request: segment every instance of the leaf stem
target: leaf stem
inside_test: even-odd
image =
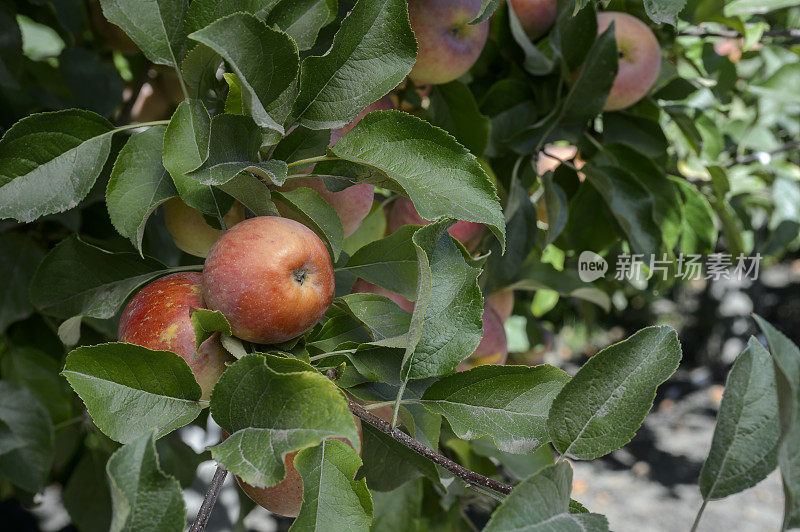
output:
[[[202,532],[205,528],[208,522],[212,510],[218,497],[227,474],[227,470],[218,466],[213,477],[210,485],[193,524],[190,528],[188,532]]]
[[[318,162],[337,160],[339,159],[337,157],[323,156],[314,157],[303,159],[292,162],[287,165],[290,168],[298,166],[304,166],[317,163]]]
[[[347,350],[342,350],[329,352],[309,357],[309,361],[312,362],[326,358],[331,356],[354,353],[357,350],[353,349],[345,349]]]
[[[352,413],[363,421],[369,424],[415,452],[449,471],[466,483],[470,487],[480,486],[504,495],[509,495],[514,487],[482,475],[466,468],[457,463],[425,446],[397,428],[393,428],[391,424],[380,418],[354,402],[350,401],[349,406]]]
[[[119,126],[113,129],[112,133],[116,132],[130,129],[134,129],[142,127],[150,127],[160,125],[168,125],[171,120],[159,120],[157,121],[135,123]]]
[[[704,511],[706,507],[708,502],[708,498],[704,498],[703,502],[698,512],[691,528],[691,532],[696,532],[701,518]]]
[[[182,73],[179,67],[175,64],[174,70],[176,71],[180,86],[185,100],[189,100],[190,96],[184,81]]]

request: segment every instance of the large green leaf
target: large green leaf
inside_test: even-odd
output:
[[[299,513],[290,530],[330,530],[369,531],[372,518],[372,500],[365,480],[353,480],[361,462],[359,455],[347,444],[338,440],[327,440],[316,446],[301,450],[294,459],[294,463],[303,480],[303,502]]]
[[[503,245],[505,240],[505,222],[494,185],[476,159],[447,133],[413,116],[397,111],[377,111],[368,114],[330,149],[336,156],[354,163],[365,165],[383,174],[385,178],[372,180],[377,185],[395,187],[399,185],[413,202],[421,217],[430,221],[445,217],[487,224]]]
[[[338,260],[344,236],[344,232],[341,221],[334,208],[313,189],[304,187],[293,190],[280,192],[275,191],[271,194],[278,201],[289,207],[300,219],[326,241],[331,250],[334,261]]]
[[[64,487],[62,495],[64,505],[74,525],[82,532],[107,532],[110,526],[112,514],[112,501],[105,468],[110,455],[98,450],[87,450],[74,469]]]
[[[289,36],[282,32],[271,28],[254,16],[246,13],[236,13],[219,20],[191,34],[191,38],[206,45],[221,55],[236,74],[241,87],[243,100],[251,115],[259,126],[282,132],[287,109],[283,101],[293,89],[299,64],[297,47]]]
[[[485,532],[500,532],[514,530],[538,530],[550,532],[605,532],[609,530],[606,518],[598,513],[570,513],[570,495],[572,488],[572,468],[566,461],[545,468],[517,485],[510,495],[506,497],[494,513],[484,529]]]
[[[76,348],[67,356],[63,374],[83,401],[95,424],[108,436],[116,441],[125,443],[154,432],[158,438],[194,420],[201,411],[200,399],[201,391],[186,361],[174,353],[166,351],[153,351],[136,345],[123,343],[108,343],[94,346]]]
[[[247,355],[228,367],[215,387],[211,399],[211,412],[214,418],[231,436],[223,442],[211,448],[213,458],[248,483],[258,486],[272,486],[285,477],[284,456],[288,453],[316,445],[327,437],[344,437],[359,449],[359,437],[345,397],[331,381],[308,365],[295,359],[284,359],[270,355]]]
[[[355,118],[363,109],[395,88],[411,70],[415,61],[417,48],[415,39],[409,23],[407,5],[404,0],[358,0],[336,35],[332,46],[324,56],[309,56],[303,60],[300,75],[300,89],[291,114],[303,125],[312,129],[327,129],[340,128]]]
[[[59,374],[60,368],[60,360],[40,350],[30,346],[22,346],[13,344],[6,349],[0,360],[0,369],[4,380],[18,384],[27,388],[41,403],[48,411],[54,424],[66,422],[73,418],[73,403],[71,389]]]
[[[704,499],[718,499],[747,489],[764,479],[777,466],[777,453],[780,442],[780,429],[775,374],[769,352],[752,336],[745,350],[739,355],[728,376],[709,455],[700,473],[699,486]]]
[[[385,491],[394,490],[410,480],[423,476],[435,483],[439,483],[439,474],[434,463],[415,452],[386,434],[368,424],[362,425],[364,441],[364,449],[362,454],[363,466],[359,472],[359,478],[366,478],[370,490]]]
[[[642,329],[627,339],[602,350],[591,358],[563,388],[552,404],[547,423],[549,434],[556,449],[563,455],[585,460],[605,455],[630,442],[652,406],[657,387],[667,379],[677,368],[681,358],[681,348],[675,330],[667,326],[655,326]]]
[[[153,259],[143,259],[136,253],[112,253],[83,242],[74,235],[62,241],[46,255],[33,276],[30,292],[31,301],[40,311],[62,318],[68,318],[77,315],[89,316],[103,319],[110,318],[114,315],[130,293],[138,286],[155,277],[168,271],[164,265]]]
[[[475,156],[482,156],[489,140],[490,119],[481,113],[472,93],[466,85],[458,81],[454,81],[444,85],[434,85],[431,93],[430,108],[433,124],[442,128],[450,133]]]
[[[251,117],[228,114],[220,114],[212,118],[208,152],[208,156],[202,165],[186,175],[205,185],[223,185],[232,179],[241,172],[248,171],[256,174],[277,185],[283,184],[287,174],[287,165],[283,161],[271,160],[256,163],[258,150],[262,141],[259,128]]]
[[[0,333],[4,332],[11,323],[29,316],[33,310],[33,306],[28,297],[28,288],[30,280],[36,268],[44,255],[40,247],[27,236],[9,232],[0,234],[0,271],[4,272],[0,280]]]
[[[147,220],[154,210],[163,202],[177,195],[177,191],[167,171],[162,164],[162,152],[165,126],[158,126],[133,135],[121,150],[113,167],[106,191],[106,202],[112,224],[121,235],[131,240],[134,246],[141,252],[142,241]]]
[[[186,51],[186,38],[184,28],[184,20],[188,7],[188,0],[101,0],[102,12],[108,20],[120,27],[129,35],[150,61],[177,68]]]
[[[312,47],[321,28],[334,21],[337,11],[337,0],[283,0],[271,11],[267,19],[267,24],[276,26],[293,38],[300,50],[306,50]]]
[[[375,341],[379,341],[399,337],[408,331],[411,315],[385,296],[367,293],[357,293],[344,296],[337,300],[337,304],[346,309],[357,319],[367,327],[372,334]]]
[[[800,527],[800,348],[765,320],[756,314],[755,319],[766,336],[773,362],[777,384],[779,415],[781,426],[781,444],[778,456],[778,463],[782,476],[785,499],[784,529]]]
[[[54,456],[54,438],[53,425],[46,409],[32,393],[25,388],[5,381],[0,381],[0,421],[3,425],[2,436],[4,451],[0,456],[0,476],[27,491],[34,493],[43,488],[50,472]],[[18,441],[17,445],[8,445],[10,439]]]
[[[106,469],[110,485],[113,509],[110,530],[114,532],[140,530],[160,532],[183,531],[186,521],[186,510],[180,483],[174,478],[165,474],[161,468],[155,442],[155,434],[144,434],[121,447],[112,455],[107,464]]]
[[[44,215],[60,212],[73,208],[86,196],[98,177],[110,151],[112,126],[107,120],[92,112],[73,109],[64,111],[30,115],[13,125],[0,140],[0,219],[13,218],[21,222],[30,222]]]
[[[683,9],[686,4],[687,0],[644,0],[645,9],[650,19],[659,24],[665,23],[676,26],[677,20],[677,16]]]
[[[193,0],[190,4],[186,18],[186,29],[188,34],[201,29],[224,17],[237,13],[250,13],[262,21],[281,0]]]
[[[423,496],[422,483],[418,480],[408,482],[393,490],[385,492],[379,492],[374,490],[371,492],[374,508],[373,524],[371,530],[375,532],[395,532],[398,523],[404,523],[408,529],[421,532],[424,528],[419,520],[421,513]]]
[[[551,404],[565,383],[569,380],[569,376],[561,370],[549,365],[529,366],[494,366],[484,365],[446,377],[435,383],[425,391],[421,401],[428,409],[446,417],[457,436],[464,439],[475,439],[485,435],[490,435],[500,450],[515,454],[525,454],[534,450],[549,440],[546,423]]]

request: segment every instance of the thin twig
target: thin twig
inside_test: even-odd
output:
[[[678,32],[678,36],[711,37],[736,38],[742,38],[743,36],[738,30],[723,30],[709,31],[705,30],[701,27],[691,29]],[[773,37],[800,38],[800,29],[775,29],[762,32],[762,37]]]
[[[766,154],[770,157],[777,154],[800,148],[800,141],[792,141],[769,151],[761,151],[746,155],[737,156],[733,162],[728,164],[727,167],[733,166],[735,164],[747,164],[761,160],[762,154]]]
[[[199,510],[196,518],[189,531],[190,532],[200,532],[204,531],[209,519],[212,510],[215,504],[227,474],[227,470],[218,465],[202,504]]]
[[[398,429],[392,428],[391,424],[373,414],[356,403],[349,401],[349,407],[352,413],[364,421],[420,455],[451,472],[470,486],[481,486],[502,494],[509,495],[514,487],[487,477],[466,468],[427,447]]]

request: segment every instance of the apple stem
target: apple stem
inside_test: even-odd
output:
[[[218,497],[227,474],[227,470],[219,466],[216,470],[194,522],[188,532],[202,532],[205,528],[208,522],[212,510]]]
[[[486,494],[480,487],[485,488],[504,495],[510,494],[513,488],[512,486],[487,477],[468,469],[425,446],[397,428],[392,428],[391,424],[355,403],[349,400],[349,407],[352,413],[363,421],[374,427],[415,452],[446,469],[465,482],[467,486],[480,493]]]

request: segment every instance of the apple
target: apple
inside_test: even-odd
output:
[[[555,171],[562,161],[571,161],[574,166],[579,170],[585,165],[585,161],[581,157],[576,146],[572,145],[564,145],[548,144],[544,146],[543,151],[538,154],[536,166],[537,173],[540,177],[549,171]],[[578,177],[580,181],[585,180],[585,176],[582,172],[578,172]]]
[[[387,221],[387,229],[388,233],[392,233],[404,225],[426,225],[433,223],[422,218],[416,210],[411,200],[405,197],[398,197],[391,206]],[[463,244],[468,250],[472,251],[477,247],[481,240],[485,231],[485,227],[483,224],[466,221],[458,221],[449,228],[449,233]]]
[[[514,293],[512,289],[505,289],[494,293],[486,298],[486,304],[494,310],[503,324],[510,317],[513,311],[514,301]]]
[[[312,230],[296,221],[280,217],[260,216],[243,221],[224,233],[211,248],[203,268],[203,295],[209,309],[222,311],[231,325],[234,335],[250,342],[271,344],[283,342],[298,336],[314,326],[325,313],[333,300],[335,285],[333,266],[325,244]]]
[[[551,28],[555,21],[557,13],[557,0],[511,0],[511,5],[523,29],[531,40],[535,40],[542,36]]]
[[[597,14],[598,28],[598,35],[607,29],[613,21],[615,28],[615,36],[619,53],[618,72],[604,107],[604,111],[614,111],[627,108],[639,101],[647,94],[657,79],[659,74],[661,58],[659,43],[650,28],[636,17],[622,12],[601,12]]]
[[[118,329],[118,341],[139,345],[152,350],[169,350],[181,356],[189,365],[202,390],[202,399],[208,399],[215,384],[225,369],[226,363],[236,360],[222,346],[217,332],[200,345],[199,349],[195,350],[195,334],[189,317],[194,309],[205,308],[201,290],[202,274],[192,272],[184,272],[168,275],[150,283],[142,289],[132,298],[123,311]]]
[[[361,279],[358,279],[354,284],[351,290],[351,293],[371,293],[385,296],[386,297],[397,304],[401,308],[409,313],[413,313],[414,303],[398,294],[368,282]]]
[[[284,463],[286,473],[284,479],[276,485],[262,488],[251,485],[243,481],[240,477],[236,476],[237,483],[244,492],[256,503],[271,512],[288,517],[296,517],[299,513],[302,504],[303,486],[302,478],[292,462],[299,451],[285,454]],[[363,443],[362,429],[360,419],[353,415],[357,429],[359,440]],[[328,438],[343,441],[355,449],[351,442],[344,438]],[[223,429],[222,437],[223,441],[229,436]]]
[[[202,213],[188,206],[179,198],[173,198],[164,203],[164,210],[165,224],[177,247],[188,254],[203,258],[207,256],[212,246],[224,232],[211,226],[206,221]],[[223,219],[228,229],[245,219],[244,206],[236,201]]]
[[[496,365],[501,365],[505,363],[508,354],[507,341],[504,327],[501,318],[490,304],[485,304],[482,318],[483,326],[483,335],[481,341],[475,351],[465,360],[461,362],[457,368],[457,371],[463,371],[481,365],[491,364]]]
[[[354,127],[365,116],[370,112],[382,110],[391,110],[395,109],[393,102],[389,95],[386,95],[369,105],[358,114],[350,123],[339,129],[332,130],[330,139],[329,146],[333,146],[337,141]]]
[[[481,7],[481,0],[408,0],[410,24],[418,42],[418,52],[415,64],[409,75],[416,85],[449,83],[468,71],[478,59],[487,39],[489,27],[488,21],[473,25],[468,24],[479,14]]]

